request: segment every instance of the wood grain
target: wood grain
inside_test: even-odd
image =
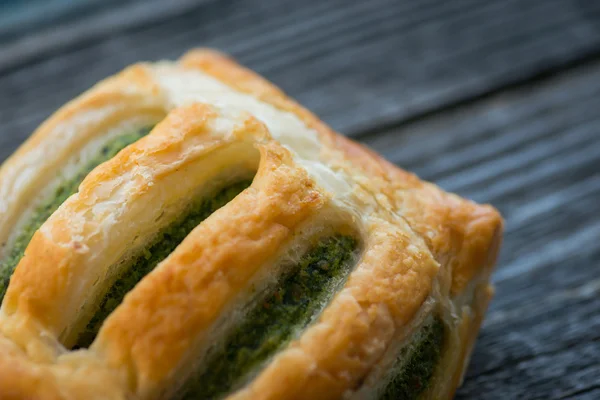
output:
[[[596,54],[600,46],[600,2],[577,3],[558,0],[495,0],[491,1],[465,0],[450,2],[439,0],[406,1],[378,0],[359,2],[340,0],[313,2],[310,6],[291,0],[272,2],[211,1],[195,2],[178,0],[170,13],[164,2],[126,2],[123,8],[72,21],[15,41],[0,43],[0,123],[2,159],[39,124],[58,107],[102,78],[140,59],[174,58],[193,46],[213,46],[228,52],[274,81],[341,131],[351,135],[367,132],[378,126],[394,124],[460,102],[472,99],[511,83],[519,82]]]
[[[114,7],[118,0],[30,0],[26,1],[16,0],[1,0],[0,5],[0,43],[20,40],[25,36],[32,35],[56,26],[62,23],[68,23],[75,18],[90,17],[97,13],[104,7]],[[137,0],[120,0],[121,4]]]
[[[0,29],[0,161],[7,157],[43,119],[64,103],[100,79],[140,59],[175,58],[192,46],[212,46],[227,51],[275,82],[342,132],[356,137],[397,164],[466,197],[496,205],[506,218],[506,236],[494,280],[497,290],[458,399],[600,399],[600,217],[600,2],[581,0],[507,0],[413,1],[374,0],[366,2],[335,0],[325,2],[213,0],[131,1],[100,3],[90,0],[93,5],[79,18],[60,17],[57,22]]]
[[[483,327],[464,386],[459,392],[458,399],[538,399],[597,398],[600,361],[600,278],[597,267],[600,263],[600,146],[600,63],[595,63],[547,80],[506,92],[469,106],[459,107],[431,118],[364,138],[364,142],[391,160],[448,189],[481,202],[490,202],[499,207],[506,219],[506,235],[494,280],[497,292]]]

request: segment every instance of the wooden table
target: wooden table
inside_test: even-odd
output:
[[[481,202],[490,202],[500,209],[506,219],[506,236],[494,281],[498,290],[482,331],[459,399],[600,399],[600,0],[467,0],[271,1],[111,0],[81,0],[74,11],[64,6],[65,0],[48,0],[42,11],[32,6],[26,11],[13,1],[13,18],[5,11],[0,18],[0,161],[7,157],[39,123],[58,107],[100,79],[135,61],[175,58],[193,46],[212,46],[230,53],[244,63],[269,78],[340,131],[371,146],[392,161],[445,188]]]

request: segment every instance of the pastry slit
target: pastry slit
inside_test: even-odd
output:
[[[54,185],[52,191],[34,208],[32,213],[27,217],[24,225],[19,228],[14,240],[4,259],[0,261],[0,302],[2,301],[9,283],[11,275],[24,254],[27,246],[35,233],[41,226],[60,206],[68,197],[76,193],[80,184],[89,173],[100,164],[112,158],[121,150],[148,134],[152,128],[146,127],[135,131],[126,133],[112,138],[103,144],[95,155],[79,168],[73,176],[63,180]]]
[[[103,82],[57,111],[0,169],[0,391],[16,398],[113,399],[326,399],[452,398],[459,384],[492,293],[489,279],[501,240],[502,221],[498,212],[446,192],[389,163],[375,153],[331,130],[325,123],[268,82],[214,51],[194,50],[177,62],[140,63]],[[96,152],[118,136],[155,123],[152,133],[113,155],[112,150]],[[100,166],[82,169],[98,154]],[[59,183],[76,176],[81,168],[83,181]],[[36,214],[49,197],[47,211]]]
[[[398,399],[417,400],[420,396],[430,385],[437,365],[441,358],[445,335],[444,322],[438,316],[431,316],[426,322],[414,335],[410,343],[402,348],[385,379],[386,383],[381,386],[376,397],[379,400],[394,400]]]
[[[353,236],[343,235],[332,235],[321,238],[280,276],[277,281],[272,283],[247,306],[241,321],[226,332],[224,338],[206,357],[198,374],[188,380],[183,392],[183,399],[210,398],[220,398],[244,385],[278,351],[291,341],[301,330],[314,321],[343,285],[353,268],[357,259],[357,241]]]
[[[149,244],[128,260],[128,265],[116,279],[102,298],[97,309],[83,331],[79,335],[75,348],[89,347],[95,338],[103,322],[122,301],[126,294],[145,276],[149,273],[179,245],[194,228],[218,209],[222,207],[232,200],[252,183],[252,179],[243,179],[219,189],[213,196],[202,196],[200,200],[195,202],[175,220],[166,227],[162,229]]]

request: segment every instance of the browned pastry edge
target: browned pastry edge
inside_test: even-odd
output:
[[[193,50],[179,61],[183,69],[200,70],[231,87],[296,116],[319,134],[322,143],[321,158],[329,161],[329,167],[353,177],[360,198],[374,203],[379,211],[373,215],[372,232],[367,232],[367,250],[344,290],[327,309],[316,324],[274,359],[249,388],[236,394],[235,398],[276,398],[301,398],[308,395],[318,398],[334,398],[356,382],[376,363],[386,349],[373,347],[377,340],[384,344],[416,314],[430,292],[434,281],[442,282],[442,294],[456,300],[465,296],[472,282],[479,282],[467,302],[460,327],[453,333],[461,346],[444,360],[435,380],[439,383],[428,396],[455,393],[491,295],[487,282],[501,241],[502,219],[492,206],[482,206],[447,193],[384,160],[370,150],[334,132],[311,113],[288,98],[275,86],[221,54],[210,50]],[[10,323],[0,320],[0,327],[18,346],[0,340],[0,350],[5,355],[0,361],[0,392],[11,398],[73,398],[124,397],[127,392],[151,396],[158,382],[172,371],[158,366],[167,353],[161,352],[178,340],[181,352],[189,345],[188,339],[159,333],[158,327],[136,311],[137,303],[152,302],[152,296],[143,297],[143,287],[156,289],[174,277],[178,256],[198,245],[200,238],[192,234],[172,256],[145,278],[107,321],[97,342],[91,350],[62,355],[54,354],[39,337],[40,328],[57,336],[66,322],[51,299],[60,299],[67,304],[72,267],[79,263],[77,249],[53,245],[38,233],[27,256],[17,270],[3,306],[3,313],[23,315]],[[162,157],[151,148],[165,149],[165,138],[174,139],[174,148],[165,150],[165,157],[175,159],[187,133],[203,143],[202,125],[219,117],[210,106],[192,105],[173,110],[154,132],[93,172],[83,183],[80,192],[80,204],[72,200],[64,210],[80,211],[87,206],[86,196],[94,195],[96,186],[146,162],[150,165]],[[144,106],[137,105],[130,113],[151,111],[153,115],[169,112],[163,91],[145,65],[136,65],[101,83],[81,98],[70,103],[42,126],[10,160],[9,164],[40,144],[51,130],[75,114],[124,96],[123,102],[129,104],[137,98]],[[243,121],[240,136],[248,131],[259,147],[269,148],[283,160],[286,152],[270,136],[261,123],[250,117]],[[145,325],[157,335],[148,337],[148,348],[119,342],[127,337],[121,330]],[[48,225],[54,239],[62,243],[72,242],[67,212],[52,218],[57,223]],[[64,266],[66,281],[58,275],[45,282],[43,270],[38,270],[33,254],[53,265]],[[201,232],[241,204],[240,200],[231,203],[196,230]],[[446,284],[436,277],[438,265],[452,277]],[[49,290],[27,289],[33,280]],[[422,244],[426,245],[436,259],[431,259]],[[389,284],[395,276],[402,277],[400,282]],[[381,290],[371,292],[374,281]],[[409,294],[400,296],[403,287]],[[43,392],[37,383],[44,381]],[[165,364],[173,367],[180,361]],[[315,362],[320,372],[315,374]]]

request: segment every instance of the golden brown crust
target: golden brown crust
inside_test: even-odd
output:
[[[19,149],[0,166],[0,235],[0,261],[3,256],[4,246],[9,239],[10,230],[18,221],[42,188],[59,175],[62,167],[72,155],[78,153],[86,144],[120,126],[138,123],[143,126],[157,122],[167,114],[163,106],[164,100],[157,87],[150,79],[148,72],[140,66],[132,66],[115,76],[104,80],[81,96],[68,103],[43,123]]]
[[[72,398],[96,400],[107,399],[124,400],[125,396],[116,374],[102,366],[94,357],[84,353],[67,354],[58,358],[51,364],[40,363],[27,358],[16,346],[4,337],[0,337],[0,372],[0,393],[3,399],[9,399],[20,400],[24,399],[47,400],[56,400]]]
[[[13,275],[10,286],[3,303],[3,311],[7,318],[27,318],[22,323],[33,329],[28,336],[21,329],[13,334],[8,333],[13,324],[5,324],[2,329],[24,347],[32,342],[42,327],[46,333],[59,337],[72,322],[79,310],[79,305],[88,302],[91,286],[82,291],[83,278],[89,275],[88,286],[101,274],[86,272],[90,265],[99,265],[98,261],[92,264],[91,259],[98,259],[96,252],[105,253],[119,253],[118,247],[105,245],[107,232],[122,234],[123,228],[107,218],[105,204],[123,203],[132,204],[151,201],[154,192],[161,188],[158,184],[186,167],[204,154],[224,145],[228,140],[210,138],[210,123],[218,116],[209,106],[194,104],[188,107],[176,110],[156,127],[155,134],[147,136],[121,152],[115,157],[88,175],[81,185],[78,194],[70,198],[50,219],[43,230],[36,232],[24,257]],[[101,260],[105,270],[113,263],[107,260]],[[251,131],[245,128],[245,134],[252,135]],[[100,213],[93,210],[101,207]],[[168,200],[161,196],[159,201]]]
[[[377,175],[385,180],[381,187],[387,193],[393,208],[406,218],[410,225],[427,243],[439,262],[451,269],[452,276],[451,295],[458,295],[474,277],[494,264],[502,229],[502,220],[499,214],[493,207],[486,205],[479,205],[446,192],[433,185],[418,179],[415,175],[402,170],[377,156],[363,147],[344,138],[339,138],[338,146],[344,146],[349,154],[354,154],[353,160],[355,164],[363,166],[369,176]],[[350,150],[351,146],[360,150]],[[379,171],[374,171],[375,165]],[[363,154],[358,154],[361,149]]]
[[[454,371],[451,381],[451,385],[447,393],[452,397],[462,382],[469,358],[472,351],[480,328],[484,318],[485,313],[494,293],[493,287],[487,283],[483,283],[476,288],[474,295],[477,299],[469,317],[464,319],[465,323],[461,327],[459,335],[459,340],[462,345],[461,350],[457,355],[457,362],[453,369]],[[439,392],[440,394],[445,392]]]
[[[74,195],[36,233],[14,275],[0,312],[0,351],[5,347],[7,355],[0,360],[0,393],[6,398],[91,398],[90,393],[103,398],[156,398],[177,384],[177,374],[193,362],[191,354],[202,353],[212,326],[260,270],[269,270],[282,245],[290,241],[300,224],[321,219],[326,209],[346,215],[360,234],[364,251],[348,281],[315,322],[270,361],[252,382],[230,396],[236,399],[336,399],[357,389],[395,341],[407,338],[417,328],[422,315],[441,309],[454,346],[448,346],[428,397],[451,396],[457,388],[492,292],[487,283],[501,240],[502,221],[497,211],[445,192],[392,165],[368,149],[337,134],[270,83],[216,51],[194,50],[176,64],[137,65],[103,82],[59,111],[0,169],[0,181],[10,182],[14,168],[32,151],[46,146],[57,128],[121,100],[124,106],[95,122],[83,123],[88,138],[127,115],[168,115],[148,136],[132,145],[92,172]],[[105,322],[91,349],[65,353],[85,315],[80,306],[92,303],[100,290],[95,283],[132,248],[148,240],[163,207],[170,214],[199,187],[230,168],[254,168],[261,159],[253,185],[194,229],[178,248],[136,286]],[[73,151],[84,138],[71,138],[64,152]],[[0,222],[0,232],[15,226],[15,218]],[[17,189],[15,199],[31,195],[33,188]],[[25,212],[9,201],[8,206],[18,214]]]
[[[365,375],[383,355],[395,334],[412,319],[430,293],[433,280],[438,270],[438,265],[423,245],[416,244],[409,230],[403,231],[402,224],[391,225],[383,221],[373,221],[365,242],[366,251],[344,288],[335,298],[316,323],[305,331],[300,338],[276,356],[272,363],[247,388],[231,397],[235,399],[307,399],[338,399],[349,389],[355,389]],[[283,371],[291,380],[278,378]]]
[[[325,201],[305,172],[294,167],[286,150],[273,143],[261,147],[262,159],[256,178],[257,184],[248,189],[197,227],[165,261],[144,279],[105,323],[94,346],[95,350],[106,355],[109,365],[115,368],[128,368],[135,377],[136,387],[131,389],[139,395],[148,396],[167,382],[169,376],[182,367],[182,362],[194,347],[193,342],[203,340],[195,332],[206,332],[219,314],[220,310],[246,286],[248,281],[265,262],[273,257],[281,246],[293,235],[297,226],[318,211]]]
[[[231,87],[241,92],[249,94],[256,98],[277,108],[294,114],[300,118],[303,122],[323,135],[336,135],[319,118],[288,97],[277,87],[256,73],[240,65],[230,58],[222,53],[209,49],[196,49],[188,52],[181,58],[180,63],[184,68],[198,69],[212,76]]]
[[[290,99],[279,89],[253,72],[241,66],[222,54],[211,50],[192,50],[182,58],[182,64],[186,67],[199,68],[238,90],[248,93],[282,110],[294,113],[323,137],[331,141],[331,147],[338,150],[348,162],[344,167],[361,170],[354,172],[368,178],[372,191],[385,193],[393,208],[406,218],[412,228],[424,238],[439,261],[444,264],[450,264],[453,270],[452,294],[458,294],[481,268],[493,265],[502,230],[502,220],[498,212],[491,206],[479,205],[445,192],[435,186],[420,180],[415,175],[400,169],[369,149],[361,145],[335,133],[314,115]],[[487,260],[492,252],[491,263]]]

